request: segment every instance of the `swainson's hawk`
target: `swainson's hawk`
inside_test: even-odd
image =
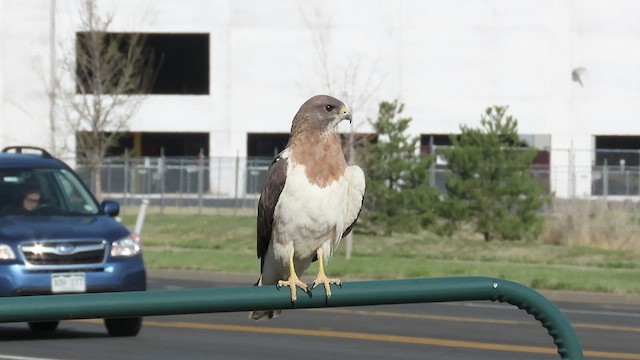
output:
[[[319,262],[319,272],[313,283],[313,287],[323,283],[327,297],[331,296],[330,284],[340,284],[340,279],[330,279],[325,275],[324,266],[340,242],[352,229],[359,215],[365,190],[365,175],[359,167],[347,165],[335,127],[343,120],[351,120],[351,113],[342,102],[332,97],[321,95],[312,97],[303,104],[293,119],[290,137],[287,146],[273,161],[268,170],[258,206],[257,229],[257,254],[261,262],[261,273],[257,285],[290,286],[292,303],[297,300],[296,286],[307,292],[309,288],[298,278],[317,258]],[[250,316],[256,320],[275,317],[281,311],[253,311]]]

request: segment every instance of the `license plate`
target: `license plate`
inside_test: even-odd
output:
[[[86,292],[86,284],[85,273],[55,273],[51,275],[51,287],[52,293],[81,293]]]

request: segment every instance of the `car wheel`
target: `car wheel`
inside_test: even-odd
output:
[[[108,319],[104,319],[104,323],[110,336],[115,336],[121,337],[130,336],[136,336],[139,332],[141,328],[142,324],[142,319],[141,317],[129,318]]]
[[[47,333],[55,331],[58,327],[59,321],[49,321],[47,322],[30,322],[28,323],[30,330],[34,333]]]

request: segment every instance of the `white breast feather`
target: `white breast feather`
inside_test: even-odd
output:
[[[272,242],[274,246],[274,255],[280,260],[285,261],[291,251],[295,251],[295,258],[306,258],[315,256],[316,250],[324,243],[331,240],[332,233],[341,236],[342,232],[349,226],[347,213],[349,208],[348,194],[349,187],[348,172],[337,180],[324,188],[311,184],[305,174],[305,168],[301,165],[294,165],[290,163],[287,169],[287,179],[275,210],[274,219],[274,229]]]

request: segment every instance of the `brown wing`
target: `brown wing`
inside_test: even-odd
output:
[[[259,199],[257,221],[257,255],[261,260],[261,272],[264,262],[264,258],[271,240],[275,208],[286,181],[287,165],[287,159],[282,157],[282,152],[272,162],[268,169],[264,186]]]

